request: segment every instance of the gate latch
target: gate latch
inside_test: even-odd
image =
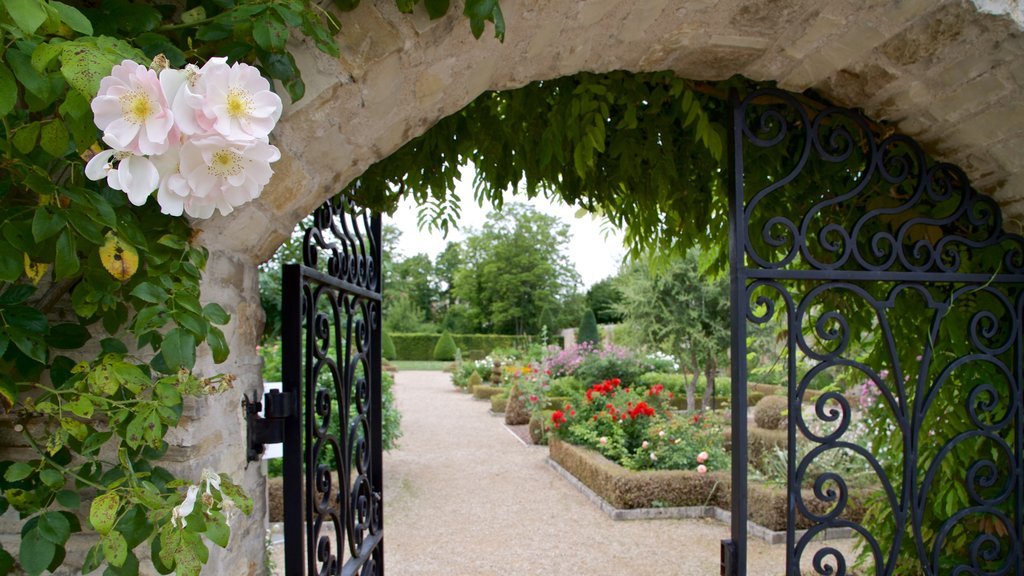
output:
[[[265,393],[263,402],[249,399],[247,395],[243,395],[242,405],[247,425],[247,461],[253,462],[260,460],[266,445],[284,442],[284,421],[295,414],[293,398],[292,393],[274,390]],[[264,416],[258,415],[262,409]]]

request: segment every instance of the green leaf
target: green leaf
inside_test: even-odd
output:
[[[131,291],[130,295],[141,300],[154,304],[158,304],[166,302],[169,297],[168,293],[162,288],[148,282],[142,282]]]
[[[96,497],[91,504],[89,516],[89,520],[94,530],[102,534],[108,534],[114,525],[120,505],[120,498],[116,492],[109,492]]]
[[[202,6],[197,6],[197,7],[186,11],[181,14],[181,20],[183,24],[192,25],[197,23],[207,18],[206,9]]]
[[[259,18],[254,21],[253,26],[253,39],[259,47],[269,52],[279,52],[283,50],[288,38],[288,28],[279,15],[275,12],[267,11]]]
[[[37,575],[48,569],[57,552],[57,548],[55,544],[43,537],[39,530],[32,530],[22,536],[19,552],[19,560],[23,569],[30,575]]]
[[[203,314],[211,324],[224,325],[230,321],[230,316],[218,303],[210,303],[203,307]]]
[[[126,559],[128,550],[126,541],[119,531],[110,531],[103,537],[102,542],[104,557],[111,565],[119,567],[123,565]]]
[[[90,100],[97,94],[100,80],[111,73],[113,67],[125,59],[144,61],[144,54],[122,40],[106,37],[100,38],[83,38],[63,44],[61,71],[68,83]]]
[[[59,472],[51,468],[45,468],[40,473],[40,479],[49,487],[53,489],[58,490],[64,486],[65,482],[65,477]]]
[[[50,328],[50,332],[47,338],[47,342],[51,347],[61,349],[76,349],[80,348],[90,339],[91,335],[88,328],[80,324],[74,323],[64,323],[55,325]]]
[[[450,0],[425,0],[425,6],[431,19],[434,19],[442,17],[448,12],[450,5]]]
[[[17,150],[23,154],[28,154],[35,148],[38,140],[40,129],[40,123],[34,122],[22,126],[14,131],[11,140]]]
[[[87,36],[93,35],[93,28],[91,22],[78,9],[63,3],[56,0],[50,0],[49,5],[57,11],[62,21],[66,24],[73,30]]]
[[[5,411],[10,410],[14,405],[19,393],[17,384],[9,377],[0,375],[0,410]],[[7,340],[0,335],[0,342],[3,342],[0,346],[0,357],[2,357],[7,345]]]
[[[21,254],[8,250],[0,250],[0,281],[11,282],[16,280],[21,276],[23,269],[23,259]]]
[[[155,386],[156,399],[163,405],[169,407],[176,407],[182,404],[182,397],[180,393],[174,385],[163,381],[158,381]]]
[[[5,313],[5,318],[6,322],[9,326],[21,329],[40,337],[48,331],[48,324],[45,315],[38,309],[27,306],[16,306],[8,309]]]
[[[62,547],[67,541],[71,533],[71,527],[66,517],[59,512],[47,512],[40,515],[39,523],[37,529],[42,537],[56,545]],[[61,475],[52,470],[49,470],[59,476]]]
[[[230,528],[222,521],[212,521],[207,523],[207,531],[205,532],[205,536],[222,548],[226,548],[228,544],[230,536]]]
[[[117,531],[124,535],[129,550],[133,549],[147,539],[154,529],[153,524],[147,519],[145,511],[141,507],[137,506],[129,509],[121,518],[117,523],[116,527]]]
[[[75,238],[66,228],[58,238],[56,243],[55,274],[58,280],[70,277],[77,273],[80,267],[80,260],[77,252]]]
[[[230,352],[228,345],[221,330],[214,327],[210,327],[207,334],[207,342],[213,355],[213,359],[215,363],[222,363],[226,361]]]
[[[34,473],[35,469],[27,464],[22,462],[15,462],[4,472],[4,479],[10,482],[14,482],[22,480],[28,477]]]
[[[5,116],[13,110],[17,102],[17,86],[13,76],[9,68],[0,61],[0,116]]]
[[[181,367],[188,369],[193,369],[195,362],[195,350],[196,344],[194,336],[187,331],[176,327],[166,333],[161,346],[161,352],[168,367],[175,371]]]
[[[20,304],[26,301],[36,290],[34,286],[27,284],[10,285],[0,296],[0,306],[7,306]]]
[[[56,501],[62,506],[71,510],[78,510],[81,505],[81,498],[77,492],[72,490],[61,490],[56,493]]]
[[[55,235],[65,228],[67,222],[65,216],[60,212],[56,212],[51,208],[47,206],[37,207],[33,216],[32,227],[32,232],[34,240],[38,243],[43,241]]]
[[[51,61],[58,56],[63,49],[59,44],[52,44],[48,42],[43,42],[32,51],[32,66],[38,73],[43,74],[50,65]]]
[[[333,4],[341,11],[351,11],[358,7],[360,3],[360,0],[333,0]]]
[[[27,34],[34,34],[39,27],[47,20],[47,14],[43,3],[39,0],[3,0],[4,5],[11,18],[20,29]]]
[[[73,401],[63,404],[64,409],[69,411],[78,416],[85,419],[88,419],[92,417],[94,411],[94,407],[91,401],[85,396],[80,396]]]
[[[43,125],[40,137],[40,144],[44,151],[56,158],[60,158],[68,152],[69,142],[69,136],[63,122],[58,119],[47,123]]]
[[[13,569],[14,565],[14,560],[10,553],[0,547],[0,575],[6,575],[11,573]]]
[[[11,47],[5,54],[16,78],[26,90],[26,95],[31,94],[44,103],[51,98],[51,84],[48,78],[34,69],[31,63],[31,52],[26,53],[20,49]],[[25,48],[30,50],[35,48],[29,48],[26,44]]]
[[[415,5],[418,0],[396,0],[396,4],[400,12],[405,13],[411,13]]]

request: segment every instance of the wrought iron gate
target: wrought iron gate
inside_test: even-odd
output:
[[[372,215],[349,201],[335,198],[314,211],[312,224],[305,230],[302,245],[302,264],[287,264],[283,270],[282,311],[282,393],[266,395],[266,421],[257,424],[251,435],[270,442],[283,440],[285,569],[288,575],[376,575],[383,574],[381,370],[381,223],[379,215]]]
[[[730,222],[732,301],[733,488],[732,541],[723,542],[723,575],[746,573],[747,464],[747,422],[748,362],[747,337],[776,321],[785,339],[783,354],[788,395],[788,482],[787,575],[799,576],[803,560],[815,574],[846,574],[854,561],[829,544],[806,558],[808,543],[825,532],[845,528],[859,541],[871,574],[1021,575],[1024,492],[1021,319],[1024,314],[1024,238],[1005,233],[998,205],[974,190],[958,167],[929,161],[916,141],[887,133],[854,110],[816,105],[788,92],[771,89],[731,98]],[[859,491],[853,470],[866,470],[877,491]]]

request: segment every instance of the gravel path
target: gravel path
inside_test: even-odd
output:
[[[719,542],[728,536],[728,526],[713,520],[674,520],[612,521],[546,464],[547,447],[524,446],[503,424],[501,419],[488,414],[489,405],[455,389],[444,372],[398,372],[394,389],[403,418],[401,448],[384,455],[385,563],[388,576],[473,575],[546,575],[597,576],[618,574],[711,576],[719,573]],[[779,576],[784,573],[784,545],[770,546],[759,540],[749,541],[749,575]],[[833,541],[833,545],[847,551],[851,541]]]

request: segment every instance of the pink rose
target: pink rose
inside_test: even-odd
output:
[[[698,454],[697,459],[698,463],[701,464],[705,463],[709,458],[709,454],[705,451]]]
[[[707,468],[705,465],[701,464],[695,470],[699,473],[697,474],[703,475],[707,473]]]

